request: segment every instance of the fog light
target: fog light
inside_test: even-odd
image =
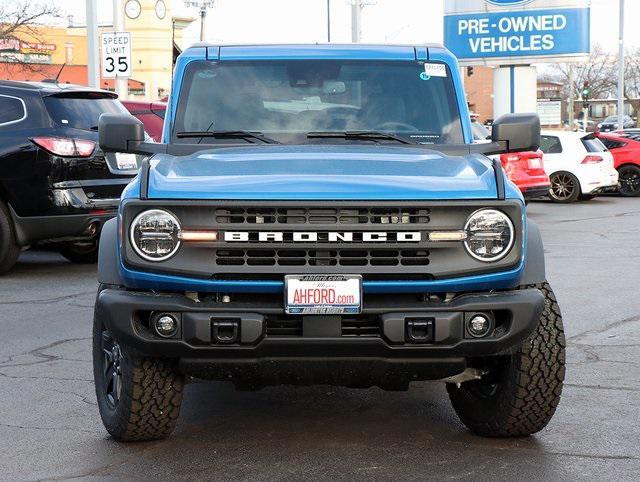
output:
[[[491,327],[491,321],[485,315],[477,314],[470,318],[467,324],[467,328],[470,335],[474,337],[483,337],[487,335]]]
[[[155,330],[157,334],[163,337],[169,337],[173,336],[176,332],[177,328],[177,323],[176,319],[172,316],[167,314],[161,314],[155,319],[154,326]]]

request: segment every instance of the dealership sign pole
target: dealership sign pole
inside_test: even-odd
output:
[[[445,0],[444,34],[446,46],[459,58],[461,65],[482,65],[495,66],[494,75],[494,118],[509,112],[535,112],[537,108],[536,88],[537,84],[537,71],[531,64],[538,62],[565,62],[582,60],[590,53],[590,9],[588,0]]]

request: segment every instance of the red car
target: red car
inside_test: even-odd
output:
[[[550,184],[549,176],[545,173],[543,161],[543,152],[539,150],[535,152],[531,151],[515,153],[509,153],[500,155],[500,160],[505,171],[508,177],[521,191],[526,200],[543,197],[548,195]]]
[[[165,113],[167,104],[163,102],[155,102],[132,100],[123,100],[122,103],[130,113],[140,120],[144,125],[146,131],[156,142],[160,142],[161,139]]]
[[[614,160],[614,167],[619,171],[619,191],[621,195],[631,197],[640,196],[640,134],[634,133],[607,133],[599,132],[595,134],[612,153]]]

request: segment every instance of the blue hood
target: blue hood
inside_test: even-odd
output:
[[[204,150],[191,156],[179,157],[168,155],[157,155],[152,159],[148,185],[148,199],[213,199],[344,200],[416,200],[459,199],[495,199],[497,195],[495,175],[490,161],[481,155],[451,157],[420,148],[373,145],[362,146],[354,145],[337,146],[321,145],[266,146],[262,145]]]

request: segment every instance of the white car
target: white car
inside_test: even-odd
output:
[[[541,137],[541,144],[540,148],[544,153],[544,164],[545,172],[549,175],[551,183],[549,195],[553,201],[566,203],[575,201],[579,199],[587,200],[592,198],[605,189],[618,186],[618,173],[614,166],[613,156],[599,139],[590,134],[562,131],[543,131]]]

